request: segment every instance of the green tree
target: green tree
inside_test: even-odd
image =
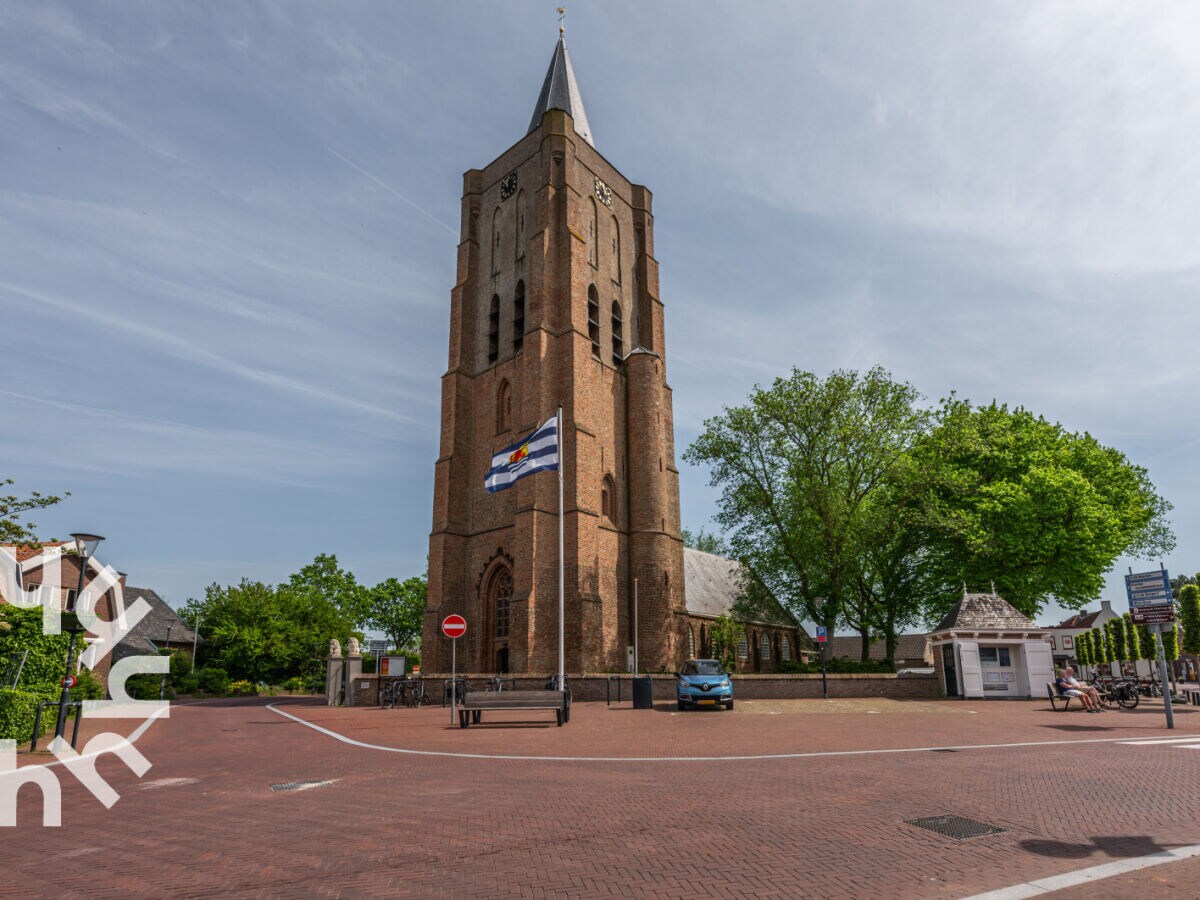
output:
[[[343,644],[353,635],[361,636],[355,629],[355,622],[323,594],[308,587],[296,588],[289,584],[276,587],[244,579],[240,584],[231,586],[211,585],[202,600],[189,600],[183,612],[186,617],[203,616],[208,666],[223,669],[232,679],[277,684],[290,677],[314,674],[319,667],[318,657],[323,656],[330,638],[338,638]]]
[[[37,492],[31,492],[30,496],[24,498],[14,495],[0,496],[0,543],[27,544],[35,544],[39,542],[35,530],[38,526],[25,518],[27,513],[52,506],[62,501],[70,493],[65,493],[61,496],[43,495]],[[1,479],[0,488],[8,487],[14,483],[11,479]]]
[[[1092,664],[1090,633],[1085,631],[1076,636],[1074,643],[1074,653],[1076,660],[1081,666],[1090,665]]]
[[[685,547],[712,554],[724,556],[727,552],[724,542],[719,535],[709,533],[702,529],[694,532],[684,527],[681,532],[681,538]]]
[[[1105,628],[1108,640],[1112,650],[1114,661],[1119,663],[1128,659],[1125,642],[1125,627],[1123,618],[1117,617],[1105,623]]]
[[[1093,627],[1090,632],[1092,637],[1093,645],[1096,651],[1096,660],[1098,665],[1105,665],[1111,662],[1111,646],[1108,641],[1106,633],[1099,627]]]
[[[336,556],[331,554],[319,554],[313,561],[291,576],[289,584],[294,591],[314,592],[331,603],[358,628],[366,626],[371,614],[371,600],[367,589],[358,584],[353,574],[340,568]]]
[[[732,555],[743,563],[757,586],[798,619],[819,622],[832,631],[850,603],[859,598],[860,583],[878,581],[876,574],[863,572],[871,544],[881,538],[879,523],[889,517],[878,508],[892,499],[885,487],[901,475],[901,462],[925,428],[928,414],[917,408],[918,393],[910,385],[898,383],[877,367],[864,374],[837,370],[824,379],[798,369],[764,389],[756,386],[747,403],[706,421],[703,432],[683,456],[690,462],[710,467],[710,483],[722,491],[717,520],[725,529]],[[886,626],[885,617],[869,615],[870,625]],[[828,644],[821,653],[829,658]]]
[[[1176,661],[1179,657],[1179,644],[1180,632],[1177,624],[1172,624],[1170,630],[1162,634],[1162,639],[1164,650],[1164,655],[1167,661]]]
[[[1182,632],[1182,648],[1185,654],[1196,656],[1200,654],[1200,588],[1194,583],[1184,585],[1180,591],[1179,597]]]
[[[1153,662],[1157,659],[1157,652],[1154,636],[1145,625],[1136,625],[1138,636],[1138,645],[1141,658]]]
[[[744,626],[727,616],[719,616],[712,622],[709,632],[713,656],[721,662],[726,671],[733,671],[736,665],[738,646],[745,632]]]
[[[1141,653],[1141,647],[1138,638],[1137,630],[1134,624],[1130,613],[1127,612],[1122,615],[1122,620],[1125,630],[1126,649],[1130,660],[1134,662],[1144,658]]]
[[[395,578],[390,578],[369,590],[370,606],[369,626],[385,634],[395,649],[416,649],[419,645],[422,632],[427,593],[427,577],[423,575],[408,578],[402,582]]]
[[[1034,616],[1049,598],[1078,609],[1101,592],[1104,576],[1121,554],[1145,557],[1166,553],[1175,543],[1165,516],[1172,506],[1157,494],[1144,469],[1130,463],[1119,451],[1103,446],[1088,434],[1071,433],[1024,409],[995,404],[977,408],[953,398],[942,403],[937,426],[916,448],[922,469],[935,481],[922,506],[934,539],[928,545],[930,562],[939,568],[945,585],[995,583],[998,592],[1024,613]]]

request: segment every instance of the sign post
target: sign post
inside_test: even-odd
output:
[[[820,655],[822,679],[822,685],[823,699],[828,700],[826,666],[823,651]],[[819,644],[828,643],[827,626],[816,626],[816,632],[815,641]]]
[[[467,627],[466,621],[461,615],[452,614],[445,617],[441,624],[441,629],[444,635],[452,640],[451,716],[450,723],[453,727],[456,716],[457,688],[456,667],[456,651],[457,639],[465,635]]]
[[[1173,597],[1167,570],[1160,565],[1160,570],[1134,574],[1131,568],[1125,579],[1132,621],[1136,624],[1143,625],[1154,633],[1160,680],[1168,730],[1174,728],[1171,690],[1168,684],[1167,666],[1162,638],[1162,632],[1170,631],[1175,619]]]

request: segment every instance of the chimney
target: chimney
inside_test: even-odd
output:
[[[1111,601],[1105,600],[1101,600],[1101,608],[1100,613],[1107,612],[1113,615],[1116,615],[1111,605]]]

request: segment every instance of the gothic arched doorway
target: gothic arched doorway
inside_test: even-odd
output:
[[[511,631],[511,601],[513,589],[512,571],[503,563],[496,566],[488,580],[484,601],[484,607],[487,623],[486,641],[482,661],[485,666],[494,665],[495,671],[506,674],[509,670],[509,639]]]

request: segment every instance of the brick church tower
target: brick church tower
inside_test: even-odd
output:
[[[423,661],[426,672],[449,672],[451,643],[440,634],[439,623],[451,611],[465,615],[470,629],[458,648],[460,672],[551,673],[558,665],[558,480],[554,472],[533,475],[498,493],[485,493],[484,478],[493,454],[522,438],[564,406],[562,424],[565,527],[565,660],[568,673],[626,671],[633,642],[633,586],[637,578],[640,669],[673,668],[686,652],[683,565],[671,395],[665,374],[664,319],[653,247],[651,191],[626,179],[595,148],[564,40],[560,36],[526,136],[485,167],[465,172],[455,286],[451,293],[449,364],[442,381],[441,442],[436,466]]]

